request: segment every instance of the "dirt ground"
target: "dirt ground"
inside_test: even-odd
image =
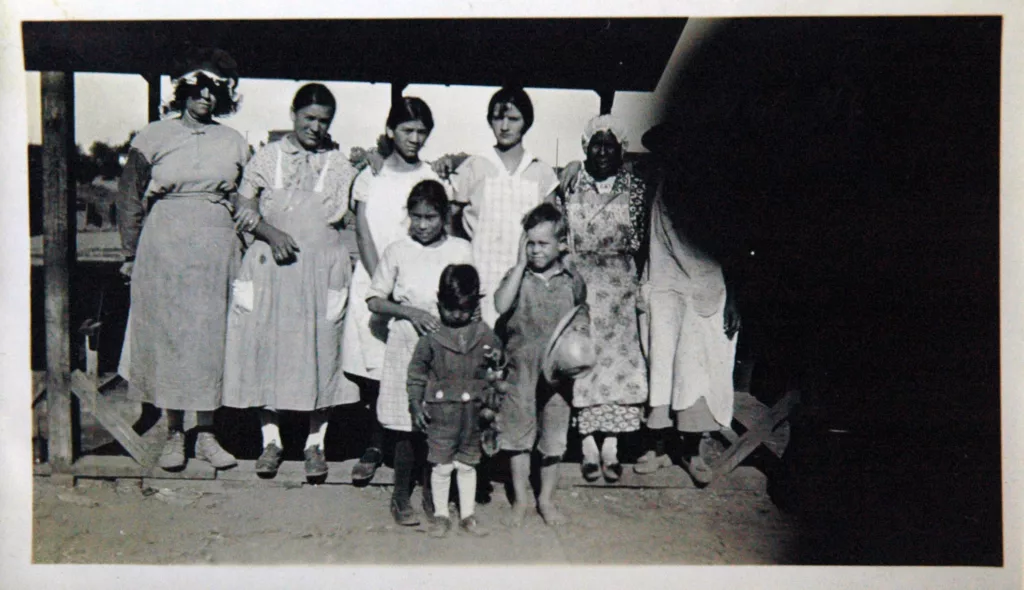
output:
[[[34,563],[93,564],[486,564],[785,564],[795,528],[763,492],[733,490],[576,488],[559,490],[559,501],[572,522],[562,528],[547,527],[536,513],[519,530],[505,528],[498,520],[509,505],[503,489],[496,489],[489,504],[477,506],[478,518],[493,532],[482,540],[454,531],[448,539],[428,538],[425,527],[398,527],[387,510],[391,486],[312,485],[270,486],[261,482],[148,480],[144,489],[139,479],[81,480],[74,489],[56,485],[47,477],[34,478],[33,557]],[[412,500],[419,506],[419,491]]]

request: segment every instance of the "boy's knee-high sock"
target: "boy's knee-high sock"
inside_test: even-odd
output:
[[[316,447],[324,448],[325,437],[329,419],[329,413],[325,410],[317,410],[309,413],[309,432],[306,443],[305,449]]]
[[[408,433],[400,433],[395,444],[394,463],[394,488],[392,498],[403,506],[408,504],[412,489],[413,481],[413,473],[415,465],[415,458],[412,440]]]
[[[464,519],[472,516],[475,510],[475,496],[477,481],[477,475],[475,467],[456,461],[454,465],[457,472],[456,476],[459,495],[460,519]]]
[[[263,448],[266,448],[269,444],[273,443],[279,448],[283,448],[279,430],[279,418],[276,411],[264,409],[260,409],[259,414],[263,444]]]
[[[435,465],[432,470],[430,479],[433,492],[434,515],[438,517],[450,518],[448,503],[451,477],[452,471],[456,468],[453,463]]]

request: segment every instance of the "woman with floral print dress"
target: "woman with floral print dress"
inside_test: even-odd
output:
[[[625,131],[622,123],[609,115],[600,115],[587,124],[583,136],[586,159],[583,165],[566,167],[570,176],[564,180],[562,202],[568,219],[570,247],[576,267],[588,286],[597,362],[592,373],[574,383],[573,404],[578,409],[578,427],[583,440],[583,475],[589,481],[595,481],[602,472],[607,481],[617,481],[623,472],[617,454],[617,434],[640,430],[643,405],[647,397],[646,367],[640,344],[636,314],[636,298],[638,287],[637,258],[644,240],[646,185],[640,177],[623,168],[622,154],[625,146]],[[603,442],[599,451],[595,435],[603,435]]]

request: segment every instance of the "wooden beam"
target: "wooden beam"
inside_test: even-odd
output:
[[[84,408],[94,416],[100,423],[141,466],[150,467],[155,461],[155,454],[148,444],[134,431],[131,424],[126,420],[111,406],[108,400],[99,395],[95,384],[92,379],[80,371],[75,371],[71,376],[71,390],[79,399]]]
[[[609,114],[611,113],[614,100],[615,90],[613,89],[598,89],[594,91],[597,92],[600,98],[600,114]]]
[[[148,118],[149,122],[159,121],[160,117],[161,91],[161,78],[160,74],[154,74],[150,73],[142,75],[148,84],[148,97],[147,101],[148,109]]]
[[[767,440],[778,425],[787,419],[801,399],[798,391],[790,391],[778,402],[773,406],[768,414],[759,422],[741,436],[737,442],[728,448],[715,462],[711,467],[715,478],[730,472],[734,469],[759,446]]]
[[[72,72],[43,72],[41,76],[44,190],[44,275],[48,411],[49,419],[48,457],[54,473],[67,473],[74,459],[70,392],[70,337],[69,294],[72,267],[75,259],[76,230],[75,191],[71,165],[75,148],[74,121],[74,78]]]

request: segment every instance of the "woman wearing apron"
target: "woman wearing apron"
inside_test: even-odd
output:
[[[493,294],[504,274],[517,263],[523,216],[551,194],[558,185],[558,179],[551,167],[528,152],[521,142],[534,121],[533,105],[524,89],[505,87],[493,94],[488,106],[487,119],[496,140],[494,148],[480,155],[472,156],[462,163],[450,177],[455,192],[454,200],[463,206],[462,217],[463,227],[472,242],[475,265],[479,271],[484,298],[481,303],[482,319],[493,328],[498,317],[494,304]]]
[[[356,228],[359,258],[355,267],[349,292],[349,309],[345,320],[342,347],[343,372],[359,385],[362,398],[374,414],[369,445],[351,473],[355,483],[368,483],[383,462],[384,430],[377,418],[377,400],[388,333],[387,320],[369,311],[366,300],[372,276],[385,249],[394,242],[407,238],[409,221],[405,204],[413,187],[423,180],[440,180],[431,167],[419,159],[419,153],[427,140],[434,125],[431,111],[424,101],[415,97],[403,97],[392,105],[386,123],[386,134],[391,150],[379,172],[367,167],[357,176],[352,188],[352,201],[356,215]]]
[[[279,410],[309,413],[309,431],[304,448],[306,477],[314,481],[327,475],[324,442],[331,407],[358,401],[358,389],[341,374],[341,346],[342,326],[351,274],[349,253],[336,226],[347,209],[348,191],[356,172],[327,135],[337,107],[334,96],[321,84],[306,84],[295,95],[291,109],[294,132],[260,150],[245,169],[239,194],[240,219],[259,221],[252,233],[260,239],[247,251],[234,287],[228,325],[223,405],[240,408],[259,407],[264,450],[255,465],[258,476],[271,478],[277,471],[284,451],[277,422]]]
[[[212,118],[231,114],[238,108],[236,64],[223,50],[196,50],[181,74],[174,78],[174,97],[167,109],[179,115],[149,124],[133,138],[127,163],[119,183],[118,220],[126,261],[120,272],[131,279],[131,310],[119,372],[130,382],[129,397],[167,410],[168,432],[158,463],[165,470],[183,470],[186,461],[183,411],[197,411],[195,457],[223,470],[237,464],[234,457],[219,445],[213,434],[213,413],[221,404],[229,288],[237,268],[241,247],[232,218],[232,197],[250,148],[239,132],[215,122]]]

